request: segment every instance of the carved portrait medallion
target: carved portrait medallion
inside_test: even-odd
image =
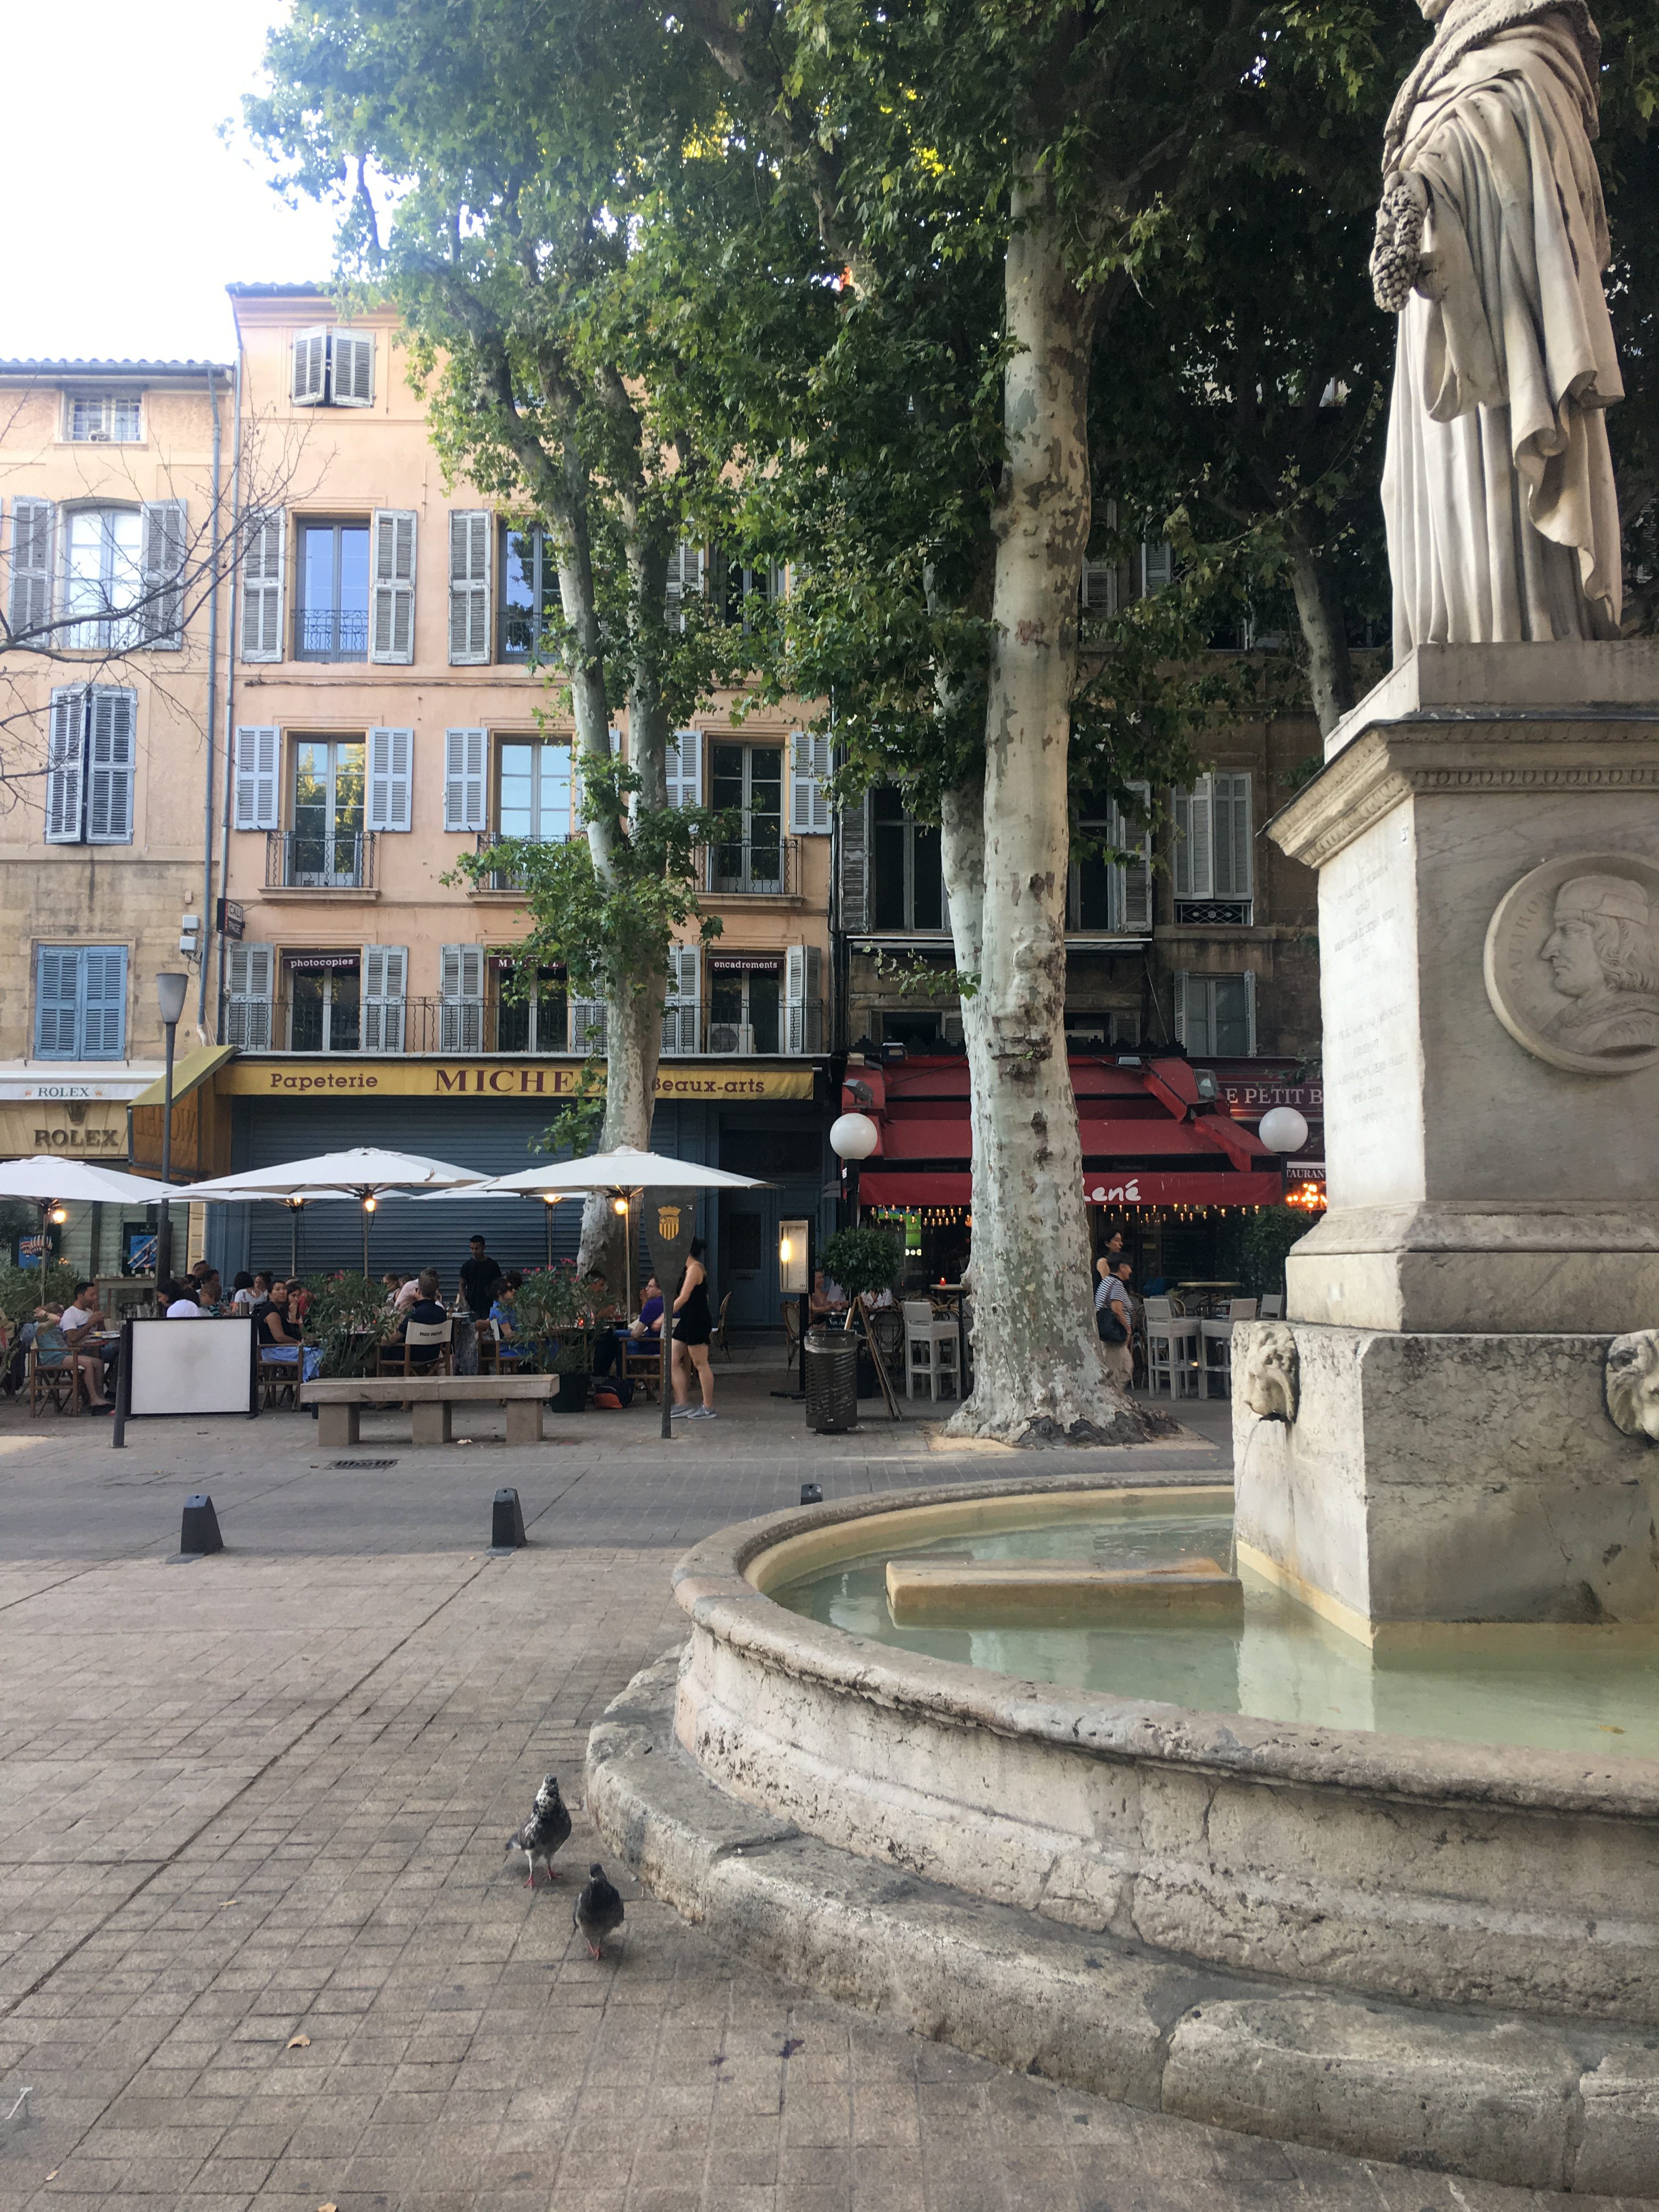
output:
[[[1491,1004],[1507,1031],[1528,1052],[1558,1067],[1585,1074],[1610,1075],[1638,1072],[1659,1062],[1659,864],[1633,855],[1600,854],[1560,859],[1529,872],[1506,893],[1492,918],[1485,943],[1485,979]]]

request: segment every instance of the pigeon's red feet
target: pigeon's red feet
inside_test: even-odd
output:
[[[526,1886],[533,1888],[535,1885],[535,1874],[533,1868],[527,1879]]]
[[[603,1956],[602,1950],[600,1947],[591,1942],[587,1946],[592,1958],[596,1960],[601,1960]]]

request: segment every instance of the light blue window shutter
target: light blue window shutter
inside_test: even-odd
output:
[[[829,835],[832,828],[832,811],[827,785],[831,769],[831,739],[827,732],[792,732],[791,802],[791,827],[799,835]]]
[[[44,946],[36,949],[34,1057],[42,1060],[72,1060],[79,1057],[79,1011],[82,953],[79,949]]]
[[[415,589],[417,515],[411,510],[374,510],[371,519],[371,541],[374,563],[370,660],[379,663],[407,664],[413,660]]]
[[[329,338],[327,330],[317,329],[298,334],[294,340],[291,389],[291,402],[295,407],[326,404]]]
[[[670,555],[666,599],[666,620],[671,629],[683,632],[685,627],[687,599],[702,594],[704,585],[704,554],[701,545],[681,541]]]
[[[186,502],[180,498],[146,503],[142,514],[140,641],[152,649],[177,650],[184,645],[183,633],[186,550]]]
[[[1115,872],[1118,896],[1117,927],[1127,933],[1150,933],[1153,925],[1151,832],[1151,791],[1149,783],[1138,781],[1128,787],[1138,805],[1133,820],[1119,812],[1115,837],[1121,848],[1133,852],[1135,857],[1119,866]]]
[[[449,514],[449,604],[448,658],[453,665],[483,665],[489,661],[489,604],[492,517],[484,510],[451,510]]]
[[[676,945],[669,948],[669,988],[664,1011],[662,1052],[666,1054],[694,1054],[698,1049],[701,951],[699,944]]]
[[[470,1054],[482,1050],[485,980],[485,954],[483,945],[455,945],[441,948],[440,1051]]]
[[[792,1055],[811,1054],[823,1051],[822,949],[817,945],[799,945],[785,947],[786,1051]]]
[[[276,726],[239,726],[235,732],[235,757],[234,778],[234,823],[239,830],[274,830],[279,826],[279,776],[281,732]]]
[[[373,334],[356,334],[337,330],[330,333],[330,396],[334,405],[367,407],[373,404],[374,386],[374,340]]]
[[[368,827],[372,830],[409,832],[411,823],[412,750],[414,730],[374,726],[368,732]]]
[[[445,830],[450,833],[483,830],[485,827],[487,744],[485,730],[451,728],[446,732]]]
[[[671,807],[695,808],[702,805],[702,732],[688,729],[676,732],[665,753],[666,804]]]
[[[124,1056],[128,953],[125,947],[87,947],[82,952],[82,1033],[80,1055],[86,1060],[118,1060]]]
[[[404,1047],[406,980],[408,955],[406,947],[363,946],[362,957],[362,1048],[366,1052],[402,1053]]]
[[[46,842],[68,843],[82,842],[84,798],[86,689],[77,686],[55,689],[51,696],[44,835]]]
[[[12,503],[8,617],[13,638],[22,644],[45,645],[52,617],[52,583],[55,508],[50,500],[19,496]]]
[[[1169,586],[1173,578],[1173,550],[1168,540],[1144,541],[1141,550],[1142,580],[1144,596],[1152,596]]]
[[[276,662],[283,659],[283,633],[286,521],[283,509],[256,511],[248,516],[243,526],[240,586],[241,593],[241,658],[246,662]]]
[[[1212,776],[1213,800],[1212,839],[1214,860],[1214,895],[1218,898],[1243,900],[1251,897],[1252,831],[1251,827],[1251,783],[1249,773],[1217,773]]]
[[[136,738],[137,692],[127,689],[95,686],[88,694],[86,748],[88,790],[85,836],[88,843],[110,844],[132,842]]]
[[[224,1042],[246,1050],[267,1051],[271,1042],[274,951],[272,945],[245,942],[229,945],[226,982],[228,1015]]]

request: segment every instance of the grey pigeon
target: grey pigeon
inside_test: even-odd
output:
[[[545,1861],[550,1881],[556,1878],[551,1863],[553,1854],[566,1843],[572,1831],[571,1815],[562,1800],[556,1776],[548,1773],[538,1791],[532,1814],[523,1825],[507,1838],[507,1851],[521,1850],[529,1861],[530,1871],[527,1885],[534,1889],[537,1858]]]
[[[615,1933],[623,1924],[625,1911],[619,1893],[605,1877],[602,1866],[595,1863],[589,1867],[590,1879],[579,1893],[573,1911],[573,1926],[581,1933],[594,1960],[602,1959],[602,1939]]]

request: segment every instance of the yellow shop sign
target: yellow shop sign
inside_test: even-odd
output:
[[[220,1068],[214,1080],[219,1096],[295,1099],[312,1097],[566,1098],[576,1092],[582,1063],[528,1062],[522,1060],[315,1060],[296,1057],[240,1057]],[[738,1061],[676,1062],[659,1065],[655,1093],[660,1098],[731,1102],[810,1100],[814,1093],[811,1067],[770,1068]]]

